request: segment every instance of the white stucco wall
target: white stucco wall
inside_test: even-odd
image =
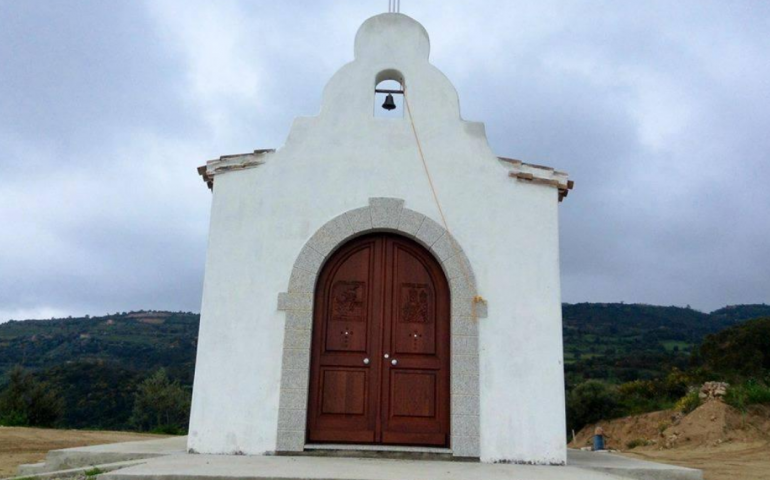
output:
[[[449,227],[471,261],[480,293],[488,301],[488,318],[480,319],[481,457],[484,461],[562,463],[566,460],[558,234],[558,191],[554,186],[525,183],[508,176],[509,170],[489,148],[482,124],[462,121],[456,92],[444,75],[428,63],[429,36],[417,22],[401,14],[382,14],[366,21],[356,37],[355,60],[341,68],[325,88],[320,116],[296,119],[284,147],[260,157],[261,166],[216,174],[214,190],[188,448],[198,452],[260,454],[275,451],[285,313],[276,310],[277,293],[286,291],[293,264],[304,244],[325,222],[347,211],[367,205],[369,197],[404,198],[405,206],[440,222],[407,114],[400,120],[373,117],[374,78],[384,70],[395,69],[403,74],[414,121]]]

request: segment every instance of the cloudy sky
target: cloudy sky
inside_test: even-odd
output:
[[[0,320],[106,313],[136,309],[199,310],[210,198],[194,169],[210,158],[282,145],[293,117],[317,113],[323,85],[336,69],[351,59],[355,30],[367,17],[387,10],[386,0],[262,1],[25,1],[0,0]],[[770,1],[452,1],[402,0],[402,11],[426,25],[432,40],[431,61],[447,74],[459,91],[464,119],[485,121],[491,145],[498,154],[556,167],[570,173],[577,187],[561,207],[562,280],[564,301],[618,301],[691,306],[708,311],[727,304],[770,302]]]

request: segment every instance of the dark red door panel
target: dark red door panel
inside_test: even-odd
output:
[[[321,272],[316,289],[308,416],[308,440],[312,442],[375,443],[446,446],[449,438],[449,289],[440,266],[430,253],[413,241],[390,234],[378,234],[358,238],[345,245],[331,257]]]

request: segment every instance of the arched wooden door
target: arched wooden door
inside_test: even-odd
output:
[[[351,240],[331,257],[321,272],[316,286],[308,412],[308,442],[365,443],[441,446],[449,446],[449,367],[450,353],[449,288],[441,267],[432,255],[414,241],[392,234],[374,234]]]

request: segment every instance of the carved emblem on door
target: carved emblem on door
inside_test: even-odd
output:
[[[401,321],[405,323],[429,323],[430,316],[431,293],[427,284],[405,283],[401,285]]]
[[[366,285],[365,282],[359,281],[336,281],[332,288],[332,321],[347,321],[360,322],[365,320]]]

